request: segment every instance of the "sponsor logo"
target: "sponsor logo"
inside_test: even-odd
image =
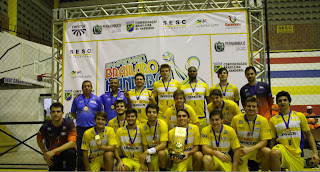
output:
[[[91,48],[86,48],[88,49],[73,49],[69,50],[69,58],[79,58],[77,59],[82,58],[91,58]]]
[[[102,26],[101,25],[97,25],[93,27],[93,32],[95,35],[100,34],[101,34],[102,30]]]
[[[245,69],[248,64],[247,62],[237,62],[235,63],[224,63],[223,65],[228,71],[229,72],[244,72]]]
[[[225,23],[226,28],[230,29],[233,28],[237,28],[241,27],[241,23],[237,23],[237,19],[236,16],[231,17],[233,16],[228,16],[228,18],[230,22],[231,23]]]
[[[81,78],[90,78],[93,76],[91,75],[83,75],[81,70],[75,71],[77,70],[75,70],[71,71],[71,72],[68,76],[72,78],[72,79]]]
[[[163,29],[181,29],[186,28],[187,20],[183,19],[179,20],[167,20],[163,21]]]
[[[194,22],[193,26],[200,27],[216,27],[220,25],[218,24],[211,24],[206,20],[208,19],[197,19],[195,23]]]
[[[65,90],[65,99],[66,101],[70,101],[72,98],[72,90]]]
[[[133,32],[134,30],[134,21],[127,21],[126,24],[126,30],[129,32]]]
[[[72,26],[72,33],[76,36],[80,36],[84,35],[84,34],[86,31],[86,26],[84,25],[76,25]]]
[[[218,43],[217,41],[214,45],[215,49],[216,52],[220,52],[224,51],[225,45],[223,42],[218,41]]]
[[[156,20],[151,20],[149,21],[135,21],[135,26],[136,30],[154,30],[155,26],[153,26],[159,22]]]

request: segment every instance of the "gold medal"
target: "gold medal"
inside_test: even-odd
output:
[[[95,140],[99,140],[100,138],[99,134],[98,136],[97,134],[95,137]]]
[[[257,98],[257,96],[255,95],[252,96],[255,98]]]
[[[163,93],[166,95],[168,95],[168,92]]]
[[[290,129],[286,129],[285,132],[286,134],[290,134],[291,133]]]
[[[87,111],[88,109],[88,107],[86,105],[83,109]]]
[[[193,91],[192,96],[195,96],[195,93]]]
[[[111,109],[114,109],[114,105],[111,105]]]

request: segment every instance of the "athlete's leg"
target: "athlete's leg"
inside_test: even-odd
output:
[[[114,153],[110,151],[108,151],[104,153],[104,167],[105,171],[111,171],[113,170],[114,160]]]
[[[280,150],[276,149],[272,149],[271,152],[270,160],[270,164],[273,164],[269,166],[271,166],[271,170],[274,171],[281,171],[281,161],[282,155]]]
[[[192,162],[193,160],[193,171],[200,171],[202,167],[202,160],[203,156],[202,152],[198,151],[194,153],[192,157],[193,158]]]
[[[160,169],[166,169],[167,165],[166,161],[167,163],[167,155],[165,151],[166,150],[162,150],[158,152],[158,162],[160,170],[163,171]]]
[[[213,161],[213,157],[210,155],[204,155],[202,159],[204,167],[204,170],[207,171],[214,171],[215,162]]]
[[[270,168],[270,157],[271,149],[267,147],[264,147],[258,151],[256,159],[260,161],[261,161],[261,171],[268,171]]]

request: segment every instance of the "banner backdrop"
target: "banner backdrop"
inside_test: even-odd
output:
[[[166,63],[170,65],[172,69],[172,77],[182,82],[188,82],[187,73],[188,67],[195,66],[198,70],[198,78],[207,83],[209,87],[219,82],[216,72],[220,67],[226,67],[229,72],[228,82],[235,84],[240,89],[247,81],[244,74],[244,70],[249,64],[249,59],[247,17],[246,11],[220,11],[218,12],[194,13],[189,13],[166,15],[135,16],[113,18],[70,21],[65,22],[64,52],[63,63],[63,90],[62,97],[66,113],[70,111],[73,99],[76,94],[81,93],[81,85],[84,80],[90,80],[93,85],[94,94],[99,96],[106,92],[109,92],[109,82],[110,78],[116,77],[120,79],[120,90],[123,92],[126,86],[128,90],[135,88],[134,79],[134,75],[138,72],[144,73],[146,78],[145,88],[152,89],[154,82],[160,79],[160,75],[159,68],[161,64]]]

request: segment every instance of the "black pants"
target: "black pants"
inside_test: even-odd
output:
[[[84,132],[88,129],[93,127],[83,127],[77,126],[77,143],[76,141],[77,147],[77,171],[84,171],[85,169],[84,170],[83,157],[81,148],[82,140],[82,139]]]
[[[76,163],[76,152],[75,148],[71,148],[73,149],[68,149],[62,152],[58,155],[54,155],[53,158],[53,162],[54,162],[53,166],[49,167],[49,171],[75,171]]]

